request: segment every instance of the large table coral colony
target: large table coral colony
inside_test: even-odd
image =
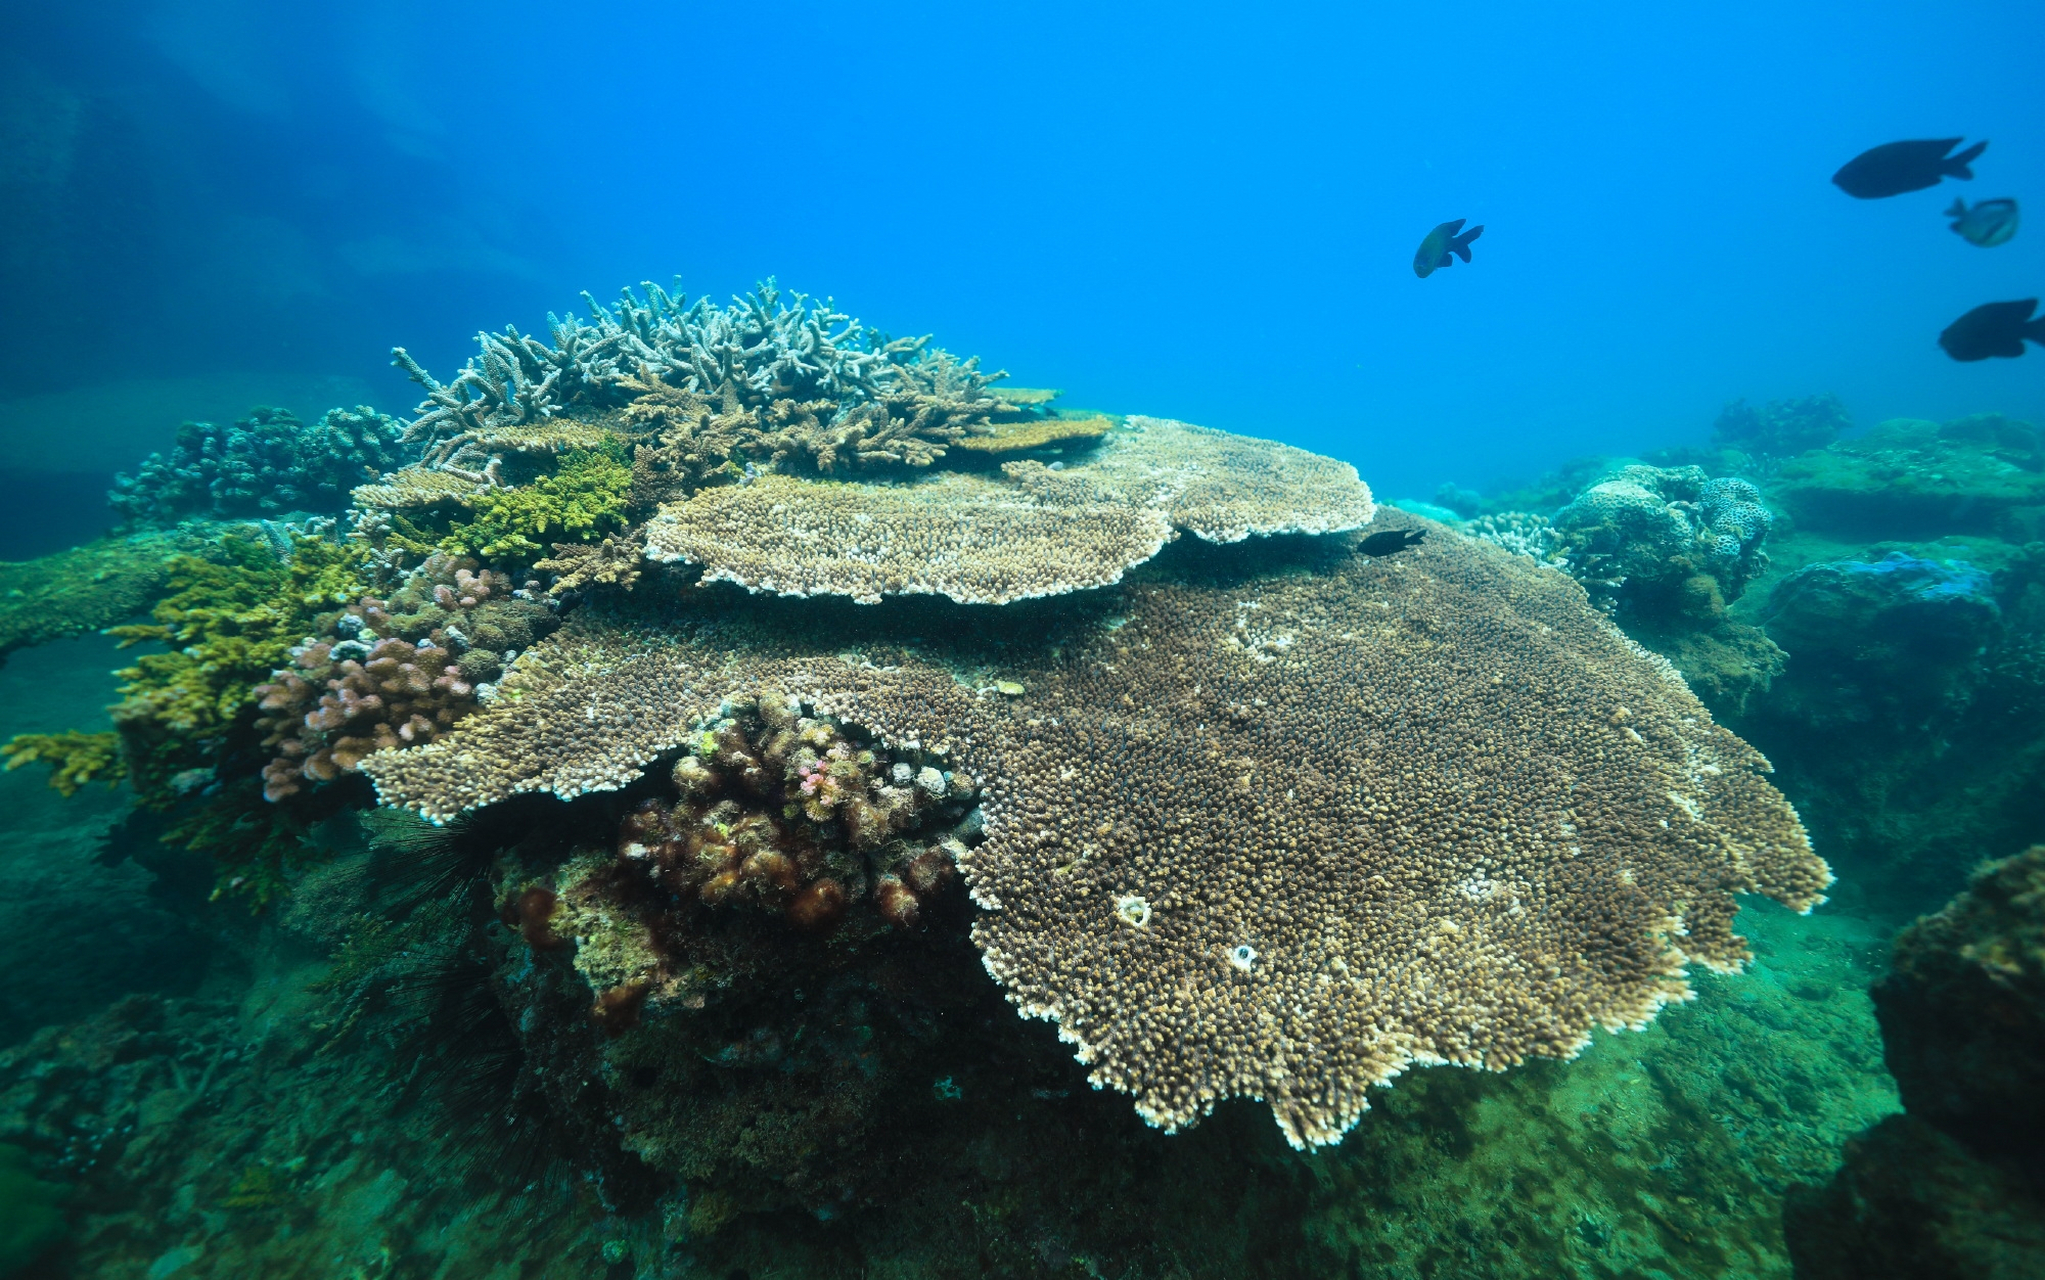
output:
[[[737,912],[795,934],[925,927],[962,881],[983,963],[1023,1014],[1054,1020],[1098,1085],[1127,1092],[1150,1123],[1177,1129],[1232,1095],[1265,1099],[1295,1146],[1336,1141],[1366,1108],[1366,1091],[1416,1062],[1506,1067],[1531,1056],[1571,1057],[1596,1026],[1638,1026],[1686,992],[1685,965],[1740,966],[1734,894],[1762,893],[1807,910],[1831,880],[1758,754],[1714,722],[1670,666],[1628,641],[1568,576],[1373,503],[1351,466],[1286,446],[1158,419],[1058,412],[919,340],[884,340],[825,306],[763,290],[723,310],[650,288],[584,320],[550,320],[552,344],[508,330],[445,386],[399,352],[430,397],[404,435],[417,461],[356,490],[345,546],[357,582],[298,624],[311,631],[254,694],[271,798],[288,809],[359,769],[384,802],[440,822],[526,794],[648,793],[628,819],[560,864],[498,877],[506,917],[535,948],[568,941],[611,1058],[721,998],[704,940]],[[1415,548],[1383,559],[1352,553],[1363,526],[1428,529]],[[649,1160],[661,1143],[618,1119]]]

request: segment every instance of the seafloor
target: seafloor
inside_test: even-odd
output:
[[[8,827],[0,1046],[0,1275],[34,1277],[963,1277],[967,1276],[1778,1277],[2034,1275],[2045,1223],[2036,1158],[2045,1029],[2045,853],[2016,856],[2045,834],[2045,440],[2001,416],[1854,428],[1829,398],[1727,410],[1709,447],[1577,462],[1512,493],[1443,492],[1370,512],[1335,463],[1163,422],[1002,402],[947,363],[914,392],[870,391],[865,443],[867,467],[926,467],[976,448],[1012,462],[899,486],[786,479],[750,465],[777,407],[682,393],[641,372],[630,409],[536,444],[486,422],[422,464],[367,410],[320,422],[390,473],[355,491],[357,544],[281,513],[215,508],[170,458],[119,490],[120,537],[0,570],[0,736],[18,744],[0,790]],[[1002,791],[1059,743],[1053,698],[1102,698],[1101,670],[1201,660],[1186,602],[1235,601],[1230,662],[1279,670],[1315,645],[1313,602],[1356,599],[1412,625],[1385,641],[1450,709],[1528,694],[1533,731],[1583,759],[1539,681],[1459,664],[1525,618],[1565,680],[1644,681],[1593,725],[1733,763],[1739,736],[1760,750],[1838,881],[1809,913],[1810,868],[1770,789],[1678,805],[1718,831],[1660,909],[1691,959],[1688,1000],[1656,961],[1592,936],[1581,985],[1530,1016],[1553,1040],[1470,1042],[1462,1056],[1505,1071],[1402,1064],[1457,1054],[1415,1013],[1400,1057],[1313,1060],[1369,1091],[1369,1109],[1253,1075],[1175,1113],[1164,1049],[1097,1036],[1097,1089],[1051,1022],[1017,1019],[998,982],[1060,1014],[1073,1041],[1115,990],[1036,946],[1026,911],[981,928],[1061,821],[1054,803]],[[818,493],[889,525],[957,575],[802,551]],[[980,564],[918,523],[929,498],[1010,503],[1027,566]],[[1267,466],[1299,509],[1232,531],[1245,491],[1126,501],[1131,479],[1177,469],[1241,478]],[[606,726],[604,768],[657,766],[621,794],[567,780],[583,749],[547,718],[563,710]],[[366,703],[363,664],[395,644],[447,665],[441,682]],[[1151,901],[1125,893],[1102,946],[1133,987],[1149,960]],[[1502,1009],[1544,1000],[1454,948],[1482,917],[1426,936],[1434,975],[1490,974]],[[1444,719],[1363,690],[1342,707],[1397,707],[1404,727],[1354,767],[1417,758]],[[510,816],[433,833],[368,813],[367,773],[394,805]],[[806,596],[949,595],[961,605],[763,602],[740,591],[796,573]],[[957,750],[880,730],[956,697]],[[269,608],[317,633],[274,664],[249,647]],[[1268,762],[1224,754],[1215,779],[1214,828]],[[1297,710],[1241,701],[1214,709],[1240,745]],[[1031,619],[1026,635],[925,636],[975,609]],[[721,563],[717,529],[772,500],[775,528]],[[1557,913],[1631,938],[1623,903],[1584,909],[1581,887],[1556,890]],[[778,441],[829,474],[816,405]],[[1751,964],[1716,937],[1712,902],[1735,891]],[[1493,863],[1451,886],[1482,907],[1514,873]],[[100,631],[154,614],[143,666]],[[630,455],[612,433],[635,412],[668,433]],[[667,722],[605,702],[616,688],[673,701]],[[1089,853],[1038,875],[1084,899]],[[1643,1020],[1562,1061],[1577,1026]],[[1230,963],[1261,975],[1284,959],[1261,934]],[[1283,867],[1279,897],[1320,874],[1309,850]],[[314,441],[304,424],[257,415],[239,428]],[[741,584],[675,589],[663,562]],[[1189,1042],[1219,1005],[1185,987]],[[1237,1041],[1217,1032],[1188,1061],[1227,1060]],[[1013,838],[1021,812],[1050,814],[1034,844]],[[1387,528],[1427,532],[1410,547],[1366,542]],[[512,634],[524,665],[468,635]],[[635,860],[659,866],[656,891],[623,877]],[[1052,777],[1118,767],[1068,755]],[[1350,697],[1308,672],[1297,696]],[[1316,755],[1285,798],[1337,766]],[[1080,529],[1056,555],[1041,529]]]

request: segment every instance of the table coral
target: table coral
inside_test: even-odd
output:
[[[995,604],[1107,585],[1166,545],[1176,525],[1214,543],[1279,533],[1323,533],[1358,527],[1373,518],[1369,491],[1349,465],[1272,442],[1157,419],[1134,418],[1085,460],[1055,469],[1035,460],[1004,463],[999,481],[977,474],[944,474],[906,484],[825,483],[770,474],[745,484],[707,488],[662,510],[646,527],[648,555],[657,561],[701,564],[707,578],[786,595],[839,594],[870,604],[886,595],[941,594],[961,602]]]
[[[225,518],[280,515],[289,512],[338,512],[347,505],[350,490],[405,462],[401,423],[366,406],[331,409],[310,427],[282,408],[258,408],[226,428],[203,422],[183,423],[169,456],[152,453],[134,477],[118,475],[108,503],[132,526],[169,526],[192,516]]]
[[[440,818],[529,789],[568,796],[624,786],[729,698],[771,684],[888,744],[918,743],[985,781],[985,842],[961,861],[981,914],[974,938],[1023,1011],[1055,1019],[1099,1084],[1130,1093],[1152,1123],[1176,1129],[1232,1094],[1265,1097],[1295,1144],[1332,1142],[1362,1113],[1366,1089],[1418,1061],[1505,1067],[1531,1056],[1573,1056],[1594,1025],[1637,1025],[1686,992],[1684,964],[1738,967],[1746,951],[1730,930],[1734,891],[1770,893],[1801,909],[1817,901],[1830,876],[1752,751],[1713,723],[1670,670],[1599,619],[1570,581],[1436,529],[1425,545],[1390,561],[1351,559],[1309,574],[1127,584],[1065,634],[1008,654],[1005,668],[1027,697],[963,689],[945,667],[944,639],[862,657],[842,615],[821,633],[784,607],[682,604],[659,627],[582,614],[506,680],[506,700],[428,746],[364,761],[385,800]],[[1133,929],[1113,905],[1133,893],[1153,909],[1149,922]]]

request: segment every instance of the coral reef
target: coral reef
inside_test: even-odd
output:
[[[144,613],[161,595],[170,581],[172,559],[193,549],[198,539],[188,532],[152,533],[104,539],[24,563],[0,563],[0,576],[8,585],[0,595],[0,659],[15,650],[98,630]]]
[[[364,405],[353,409],[331,409],[310,427],[282,408],[258,408],[225,429],[204,421],[183,423],[169,456],[151,454],[134,477],[118,476],[108,502],[131,526],[167,527],[194,516],[215,518],[270,517],[292,512],[335,513],[348,506],[350,490],[405,461],[401,423]]]
[[[1892,970],[1873,990],[1888,1061],[1906,1109],[1849,1144],[1843,1165],[1828,1187],[1805,1189],[1791,1200],[1785,1216],[1798,1277],[1880,1280],[1945,1276],[2015,1277],[2035,1274],[2045,1251],[2045,1002],[2045,845],[1982,868],[1955,901],[1905,930],[1895,943]]]
[[[1071,473],[1053,473],[1033,464],[1012,464],[1004,482],[952,473],[907,486],[820,484],[769,474],[748,484],[707,488],[684,502],[669,504],[646,526],[647,554],[656,561],[701,563],[707,579],[733,581],[752,590],[795,596],[835,594],[874,604],[885,594],[941,594],[966,603],[994,604],[1106,585],[1154,554],[1173,536],[1162,512],[1132,505]]]
[[[30,763],[45,763],[52,767],[50,786],[66,797],[75,795],[81,787],[96,779],[104,780],[111,787],[126,778],[126,765],[120,754],[119,736],[112,732],[95,732],[66,731],[54,734],[19,734],[0,747],[0,754],[6,757],[6,769],[10,771]]]
[[[1709,479],[1699,467],[1664,469],[1635,464],[1625,467],[1586,489],[1554,516],[1568,572],[1584,584],[1596,601],[1615,612],[1630,611],[1650,617],[1686,616],[1708,624],[1723,616],[1725,609],[1768,564],[1761,548],[1773,519],[1752,483],[1733,478]]]
[[[935,638],[920,653],[846,651],[845,621],[818,635],[786,606],[675,601],[658,628],[584,610],[504,681],[503,700],[431,745],[364,761],[383,798],[440,819],[527,790],[569,796],[623,787],[729,697],[772,686],[894,745],[913,743],[988,781],[984,843],[963,864],[982,914],[975,941],[1024,1011],[1056,1019],[1099,1083],[1131,1093],[1153,1123],[1178,1128],[1231,1094],[1264,1096],[1295,1143],[1331,1142],[1362,1113],[1365,1090],[1418,1059],[1501,1066],[1580,1050],[1591,1025],[1636,1025],[1685,992],[1684,963],[1737,967],[1746,954],[1729,929],[1734,887],[1810,906],[1829,879],[1785,802],[1757,775],[1763,763],[1712,723],[1669,670],[1602,622],[1568,580],[1439,532],[1420,548],[1386,562],[1344,557],[1306,579],[1254,575],[1213,585],[1156,581],[1124,587],[1070,635],[1011,654],[1002,678],[1025,693],[962,689]],[[1135,893],[1156,919],[1134,927],[1113,903]],[[1574,754],[1599,760],[1593,769],[1512,768]],[[1368,877],[1326,862],[1332,851],[1365,849],[1342,864],[1381,868]],[[1403,725],[1395,743],[1370,726]]]
[[[1953,534],[1985,534],[2021,543],[2045,538],[2045,448],[2032,425],[1997,415],[1979,415],[1942,424],[1912,419],[1887,420],[1861,437],[1844,440],[1784,462],[1770,484],[1771,497],[1803,528],[1858,539],[1921,539]]]
[[[1783,459],[1826,446],[1851,428],[1851,417],[1837,395],[1823,394],[1801,398],[1771,401],[1758,410],[1742,399],[1727,405],[1712,427],[1712,443],[1722,448],[1736,449],[1754,458]]]
[[[306,782],[326,782],[355,771],[368,753],[431,742],[478,706],[478,697],[514,657],[553,627],[553,615],[543,604],[513,596],[510,581],[471,562],[440,553],[412,572],[388,599],[366,595],[337,613],[321,636],[308,637],[290,650],[290,666],[255,688],[263,746],[277,753],[263,771],[265,798],[274,802],[298,793]]]
[[[1003,463],[1001,482],[975,474],[944,474],[909,484],[823,484],[770,474],[740,485],[705,488],[684,502],[667,504],[646,528],[649,557],[702,564],[707,578],[786,595],[838,594],[871,604],[885,595],[943,594],[963,603],[1000,603],[1112,584],[1129,568],[1154,556],[1180,526],[1213,543],[1280,533],[1327,533],[1367,524],[1374,513],[1368,490],[1350,466],[1281,445],[1158,419],[1132,418],[1087,460],[1055,470],[1036,460]]]
[[[541,476],[529,484],[485,490],[469,504],[473,518],[454,524],[440,546],[451,554],[491,560],[530,561],[555,537],[575,541],[617,532],[624,525],[632,477],[630,468],[608,453],[593,451],[566,455],[556,471]]]
[[[994,378],[918,339],[891,339],[798,292],[784,299],[772,279],[722,310],[647,282],[644,302],[627,289],[613,309],[584,294],[591,319],[548,317],[552,345],[508,327],[503,335],[479,334],[480,355],[444,386],[399,347],[394,361],[428,392],[404,438],[424,451],[426,465],[481,483],[495,483],[509,440],[576,409],[618,408],[640,395],[640,425],[661,425],[679,437],[669,446],[687,454],[726,445],[740,454],[758,446],[746,433],[776,435],[782,445],[806,447],[819,469],[829,470],[839,456],[925,465],[963,432],[962,422],[1002,408],[986,390]],[[696,440],[704,416],[725,417],[703,445]]]

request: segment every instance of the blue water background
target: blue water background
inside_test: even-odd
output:
[[[255,0],[76,0],[7,5],[0,63],[11,92],[69,104],[49,154],[17,146],[0,273],[0,403],[105,381],[265,370],[366,381],[380,408],[406,411],[418,397],[385,362],[394,342],[450,373],[480,327],[539,328],[546,313],[649,277],[722,299],[770,272],[893,332],[923,332],[1084,406],[1156,413],[1285,440],[1353,460],[1382,495],[1425,494],[1443,479],[1488,486],[1579,454],[1702,439],[1724,401],[1838,391],[1861,423],[1997,409],[2045,421],[2045,353],[1962,367],[1933,345],[1940,328],[1976,303],[2045,293],[2045,9],[2030,3],[1563,5],[810,4],[269,4]],[[1989,138],[1977,179],[1883,201],[1850,200],[1826,181],[1856,151],[1898,137]],[[2009,246],[1981,251],[1948,232],[1939,214],[1953,198],[2020,197],[2032,221]],[[1410,255],[1429,226],[1457,216],[1485,224],[1474,264],[1415,279]],[[131,466],[83,434],[76,472]]]

